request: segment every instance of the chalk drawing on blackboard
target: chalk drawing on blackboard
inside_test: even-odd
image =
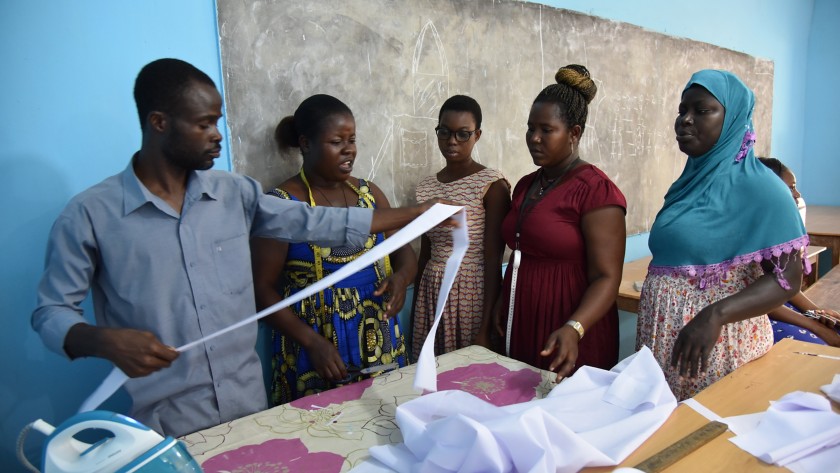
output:
[[[437,115],[443,103],[449,96],[449,68],[444,44],[433,22],[428,20],[418,34],[411,62],[411,78],[413,109],[412,113],[393,115],[385,137],[374,160],[368,179],[373,181],[381,166],[391,166],[391,174],[393,178],[393,186],[390,198],[393,206],[405,205],[414,193],[414,189],[422,176],[444,165],[437,149],[437,143],[433,130],[437,123]]]

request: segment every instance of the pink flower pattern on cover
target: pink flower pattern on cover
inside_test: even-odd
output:
[[[296,400],[289,403],[291,406],[300,409],[313,410],[319,408],[314,406],[327,406],[331,404],[339,404],[346,401],[360,399],[365,390],[369,388],[373,382],[373,378],[369,378],[364,380],[346,385],[341,389],[333,389],[310,395]]]
[[[524,402],[534,399],[536,387],[541,383],[541,375],[537,372],[528,369],[512,371],[496,363],[489,363],[485,364],[475,364],[465,367],[461,367],[438,375],[438,390],[458,390],[467,392],[479,398],[497,406],[502,406]]]
[[[319,472],[339,472],[345,459],[340,455],[327,452],[310,452],[300,439],[273,439],[257,445],[248,445],[214,456],[203,463],[202,468],[205,473],[284,473],[296,471]]]

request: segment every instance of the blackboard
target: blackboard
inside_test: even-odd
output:
[[[231,1],[217,2],[226,109],[234,171],[254,177],[269,189],[299,170],[300,155],[279,152],[273,141],[273,128],[282,117],[291,114],[303,99],[318,92],[334,95],[349,105],[356,118],[358,154],[353,175],[370,179],[384,190],[393,205],[412,204],[416,183],[444,167],[434,134],[439,107],[452,94],[472,95],[483,106],[483,134],[473,153],[482,164],[499,169],[514,183],[535,169],[524,142],[527,118],[534,96],[552,81],[557,68],[574,62],[587,66],[600,89],[589,110],[589,117],[580,148],[582,157],[605,171],[625,193],[628,201],[628,234],[648,231],[668,187],[682,170],[685,160],[674,140],[673,125],[682,88],[694,70],[716,68],[734,71],[757,93],[755,120],[758,153],[769,154],[773,81],[773,62],[708,44],[648,31],[640,27],[534,3],[491,0],[324,0]]]

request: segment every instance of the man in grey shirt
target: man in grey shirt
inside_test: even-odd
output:
[[[257,327],[254,323],[180,354],[173,348],[198,339],[255,313],[249,242],[251,237],[269,237],[289,242],[312,241],[320,246],[363,245],[369,234],[399,228],[430,207],[433,201],[405,209],[344,209],[316,207],[264,195],[256,180],[226,172],[209,170],[220,153],[222,137],[216,125],[222,114],[222,99],[211,78],[188,63],[173,59],[162,59],[146,65],[137,76],[134,93],[142,128],[142,146],[124,170],[74,197],[58,217],[51,232],[32,325],[49,348],[70,358],[94,356],[110,360],[132,378],[125,385],[133,400],[132,417],[164,434],[180,436],[265,409],[267,405],[260,362],[255,350]],[[96,325],[87,324],[79,304],[92,291]]]

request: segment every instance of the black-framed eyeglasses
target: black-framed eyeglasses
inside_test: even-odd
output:
[[[443,140],[448,140],[454,134],[456,141],[461,142],[465,142],[469,140],[472,135],[476,133],[477,129],[472,131],[462,130],[453,131],[443,126],[439,126],[435,128],[435,132],[438,139]]]

